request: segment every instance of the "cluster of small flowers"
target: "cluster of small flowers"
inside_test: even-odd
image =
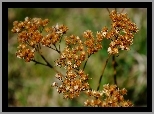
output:
[[[16,53],[17,58],[23,59],[27,62],[31,61],[34,57],[35,48],[31,50],[29,48],[28,49],[26,44],[20,44],[18,47],[19,51],[18,49]]]
[[[135,23],[131,22],[129,18],[128,18],[126,13],[119,13],[114,10],[110,13],[110,17],[112,21],[112,26],[110,31],[109,32],[107,27],[104,27],[102,30],[103,37],[111,40],[111,43],[109,44],[108,53],[111,54],[115,54],[119,53],[119,49],[122,50],[129,50],[129,46],[133,44],[133,42],[134,34],[138,32],[138,29]]]
[[[59,93],[63,93],[63,98],[66,99],[72,99],[79,96],[81,91],[84,91],[89,89],[89,85],[87,81],[88,80],[88,76],[84,73],[84,71],[80,69],[80,70],[75,72],[73,69],[68,71],[67,72],[66,76],[63,76],[60,74],[59,73],[55,75],[56,77],[57,78],[62,81],[62,84],[60,85],[59,86],[57,82],[54,82],[52,85],[52,86],[57,88],[57,92]]]
[[[65,34],[68,29],[67,27],[63,25],[59,26],[58,27],[58,23],[55,27],[53,26],[52,28],[46,27],[47,26],[49,22],[49,20],[47,19],[43,20],[40,18],[32,18],[26,17],[24,21],[19,21],[21,22],[15,21],[13,23],[13,27],[11,31],[18,34],[18,39],[19,45],[18,49],[20,49],[16,52],[16,56],[19,58],[25,59],[26,63],[27,62],[31,61],[34,57],[34,52],[39,49],[41,45],[49,47],[52,43],[53,45],[60,39],[61,35]],[[45,36],[42,35],[42,32],[45,26],[45,30],[48,34]],[[28,52],[30,52],[30,56],[29,57]]]
[[[66,26],[62,25],[59,26],[58,23],[57,25],[50,28],[48,27],[45,28],[45,30],[48,34],[44,37],[43,37],[42,41],[42,45],[49,47],[51,46],[51,44],[55,45],[60,39],[61,37],[62,39],[63,34],[65,34],[68,29]]]
[[[86,39],[84,43],[87,49],[87,51],[88,55],[89,55],[93,54],[97,52],[101,49],[102,49],[102,43],[103,37],[102,33],[97,31],[96,35],[96,39],[94,38],[93,33],[91,30],[88,30],[83,33],[83,37]]]
[[[127,93],[126,89],[119,90],[116,85],[111,85],[107,84],[103,86],[103,90],[99,91],[91,90],[88,81],[90,79],[84,71],[84,66],[82,69],[81,67],[83,64],[93,54],[99,51],[102,47],[102,40],[105,38],[111,40],[108,48],[108,52],[110,55],[119,53],[119,50],[129,50],[129,46],[133,44],[133,40],[134,34],[138,32],[138,28],[134,22],[133,24],[127,16],[127,14],[119,13],[113,10],[110,14],[110,17],[112,21],[112,26],[109,32],[107,27],[102,28],[100,32],[97,31],[95,38],[91,30],[84,31],[83,36],[83,41],[77,36],[72,35],[68,37],[67,35],[64,39],[66,46],[62,52],[56,48],[56,43],[61,41],[61,39],[68,29],[69,28],[63,25],[58,25],[51,27],[47,27],[49,20],[47,19],[43,20],[40,18],[35,18],[31,19],[26,16],[25,21],[21,22],[16,21],[13,23],[13,27],[12,32],[17,33],[18,35],[18,39],[19,45],[16,54],[17,57],[23,59],[27,62],[33,60],[35,51],[39,51],[41,49],[41,45],[54,49],[50,46],[54,45],[56,49],[55,50],[59,52],[60,56],[55,62],[56,66],[63,67],[66,69],[65,75],[61,74],[60,72],[55,75],[56,78],[61,81],[61,84],[54,82],[52,86],[57,88],[57,93],[63,93],[63,98],[72,99],[79,96],[80,92],[84,91],[88,95],[93,97],[95,99],[85,101],[85,106],[110,107],[126,107],[133,106],[130,101],[125,101],[123,96]],[[48,34],[42,35],[43,29]]]
[[[65,41],[67,46],[64,49],[60,55],[60,58],[55,61],[56,65],[56,66],[63,67],[66,69],[66,75],[62,77],[62,76],[56,74],[56,77],[63,82],[59,87],[57,83],[56,86],[54,83],[53,86],[55,85],[57,88],[57,90],[59,93],[63,93],[65,99],[66,98],[71,98],[71,99],[75,97],[79,96],[80,92],[89,89],[89,85],[87,81],[88,81],[88,74],[85,74],[83,70],[81,69],[80,68],[81,64],[86,58],[86,52],[85,52],[83,43],[79,37],[77,36],[72,35],[69,37],[65,37]]]
[[[70,71],[68,70],[74,69],[79,70],[80,67],[82,62],[88,57],[86,51],[84,47],[84,44],[81,39],[77,36],[72,35],[69,37],[67,37],[63,40],[65,40],[67,46],[65,47],[63,51],[60,55],[60,57],[61,58],[57,59],[56,64],[58,66],[63,67],[67,70]]]
[[[54,82],[53,85],[54,86],[58,88],[57,90],[60,94],[61,92],[64,94],[64,98],[73,98],[79,96],[79,93],[82,91],[88,90],[89,88],[88,79],[89,81],[88,74],[85,74],[83,70],[81,69],[81,65],[84,61],[88,59],[89,56],[95,53],[102,48],[102,46],[101,42],[103,39],[101,32],[97,32],[96,37],[95,39],[91,30],[88,30],[83,33],[83,37],[85,38],[85,41],[83,41],[77,36],[72,35],[68,37],[65,37],[65,41],[67,46],[64,49],[60,54],[60,58],[55,61],[56,65],[56,66],[63,67],[66,69],[66,76],[56,75],[57,78],[63,82],[62,85],[58,86],[58,84]]]
[[[132,107],[133,105],[128,99],[127,101],[125,100],[124,99],[123,95],[127,94],[127,90],[124,88],[121,90],[118,89],[116,85],[112,85],[106,84],[103,86],[103,90],[101,91],[90,90],[86,91],[86,94],[89,96],[91,96],[95,99],[88,100],[84,102],[85,106],[100,107]]]

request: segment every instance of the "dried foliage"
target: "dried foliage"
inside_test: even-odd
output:
[[[133,44],[133,40],[134,36],[138,31],[138,29],[135,23],[131,22],[126,13],[119,13],[114,10],[110,12],[109,16],[112,22],[110,31],[107,27],[104,27],[94,35],[91,30],[86,30],[83,34],[83,38],[74,35],[66,36],[64,35],[67,33],[68,27],[64,25],[56,25],[48,28],[49,19],[33,18],[26,17],[24,21],[14,21],[13,26],[12,32],[18,34],[18,39],[19,45],[16,54],[17,58],[23,59],[27,62],[33,61],[37,64],[45,65],[53,69],[56,73],[55,77],[60,81],[56,82],[53,82],[52,86],[56,88],[58,93],[62,93],[64,99],[72,99],[79,96],[82,91],[90,98],[84,102],[85,106],[110,107],[128,107],[133,105],[129,100],[125,100],[123,95],[127,95],[127,90],[124,88],[120,90],[116,85],[112,85],[106,84],[103,86],[103,90],[99,91],[100,84],[107,62],[109,58],[107,60],[103,69],[99,84],[97,91],[96,90],[92,90],[88,81],[92,79],[88,75],[84,70],[89,57],[97,52],[102,49],[102,43],[104,38],[111,41],[107,50],[109,57],[119,53],[119,50],[129,50],[131,45]],[[55,67],[48,62],[42,54],[41,49],[42,45],[43,46],[50,48],[58,52],[60,56],[55,62]],[[46,63],[46,64],[37,61],[34,57],[36,52],[38,52]],[[66,46],[62,51],[60,43],[61,43],[61,39],[65,41]],[[65,75],[56,69],[57,66],[61,68],[61,67],[65,69]],[[42,33],[45,32],[45,34]]]

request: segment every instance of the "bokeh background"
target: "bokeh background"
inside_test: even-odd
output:
[[[86,30],[92,30],[94,34],[99,31],[105,26],[110,27],[111,22],[109,16],[108,12],[106,8],[43,8],[9,8],[8,11],[8,106],[30,106],[53,107],[58,107],[62,106],[66,107],[71,106],[83,106],[84,102],[88,98],[82,94],[78,98],[71,100],[64,100],[62,94],[57,94],[56,88],[52,88],[51,84],[58,79],[54,78],[55,72],[51,69],[45,66],[40,65],[36,65],[32,62],[27,63],[20,59],[16,58],[15,54],[18,45],[17,40],[17,35],[10,32],[13,26],[13,21],[17,20],[22,22],[27,16],[32,18],[34,17],[38,17],[43,19],[48,18],[50,21],[49,25],[52,26],[58,24],[63,24],[68,26],[69,30],[66,35],[68,36],[72,34],[82,37],[83,32]],[[134,43],[131,47],[131,51],[121,51],[118,57],[115,58],[118,64],[117,69],[117,82],[120,89],[125,88],[129,91],[125,99],[131,100],[134,104],[134,106],[147,106],[147,43],[147,9],[143,8],[127,8],[123,11],[128,13],[131,20],[136,23],[139,28],[139,32],[135,35],[134,39]],[[91,87],[96,90],[103,66],[108,55],[107,50],[109,43],[107,40],[104,40],[102,44],[103,45],[103,49],[97,53],[91,56],[89,60],[85,69],[89,76],[93,78],[90,82]],[[114,84],[113,75],[112,59],[110,59],[105,70],[102,82],[101,84]],[[53,65],[55,65],[53,61],[57,59],[58,55],[56,52],[47,48],[43,48],[43,53],[48,61]],[[36,56],[37,60],[42,61],[42,60],[37,54]],[[117,8],[117,11],[121,11],[121,8]],[[113,8],[108,8],[111,10]]]

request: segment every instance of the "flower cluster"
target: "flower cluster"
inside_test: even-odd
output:
[[[90,90],[86,91],[86,93],[88,96],[92,96],[94,99],[90,100],[88,100],[84,102],[85,106],[100,107],[131,107],[133,106],[131,102],[129,100],[125,101],[127,100],[124,100],[124,96],[122,96],[127,94],[127,90],[124,88],[120,90],[119,89],[116,85],[112,85],[106,84],[103,86],[103,90],[101,91]]]
[[[46,19],[42,20],[41,18],[32,18],[26,17],[24,21],[19,21],[21,22],[15,21],[13,23],[13,29],[11,31],[18,34],[18,39],[19,45],[17,53],[16,51],[16,56],[19,58],[25,59],[26,63],[27,62],[31,61],[34,57],[34,50],[38,51],[41,47],[41,45],[49,47],[51,46],[51,44],[55,45],[60,39],[63,34],[65,34],[68,29],[67,27],[63,25],[59,26],[57,25],[50,28],[45,26],[47,26],[50,20]],[[42,32],[45,27],[45,31],[48,33],[46,36],[43,36]],[[31,54],[28,54],[29,53]]]
[[[84,43],[87,49],[88,56],[89,55],[94,54],[95,53],[101,49],[102,49],[102,43],[103,37],[102,33],[97,31],[96,36],[96,38],[94,38],[93,33],[91,30],[88,30],[83,33],[83,37],[86,39]]]
[[[131,22],[129,18],[128,18],[126,13],[119,13],[114,10],[110,13],[110,17],[112,21],[112,26],[110,31],[109,32],[107,27],[104,27],[102,30],[103,37],[111,40],[110,45],[109,43],[108,53],[111,54],[115,54],[119,53],[119,50],[129,50],[129,46],[133,44],[133,42],[134,34],[138,32],[138,29],[135,23]]]
[[[126,89],[119,90],[119,88],[115,85],[104,84],[102,91],[96,91],[91,89],[88,82],[90,78],[89,78],[88,74],[85,73],[84,69],[89,57],[97,52],[102,49],[102,42],[104,38],[111,41],[109,45],[108,50],[109,55],[113,55],[119,53],[119,50],[129,50],[129,46],[133,44],[134,34],[138,32],[138,29],[135,23],[131,22],[127,15],[123,13],[119,13],[113,10],[109,15],[112,21],[112,26],[109,31],[107,27],[103,27],[101,31],[97,31],[94,37],[92,30],[86,30],[83,34],[83,40],[78,36],[72,35],[64,37],[68,29],[69,28],[63,25],[58,25],[50,27],[47,27],[49,20],[47,19],[43,20],[40,18],[28,18],[27,16],[23,22],[14,21],[13,26],[12,32],[17,33],[18,35],[18,39],[19,45],[16,54],[17,57],[23,59],[27,62],[33,61],[39,64],[45,65],[45,64],[38,62],[34,59],[34,55],[35,51],[40,52],[41,46],[45,46],[57,51],[60,55],[58,59],[54,61],[56,65],[65,69],[65,75],[59,72],[51,65],[49,63],[41,54],[41,56],[45,61],[47,66],[54,69],[57,72],[55,76],[61,83],[54,82],[51,86],[56,87],[58,93],[63,93],[63,98],[68,99],[72,99],[79,96],[81,92],[85,92],[89,96],[93,98],[84,102],[85,106],[110,107],[126,107],[133,106],[129,100],[125,101],[123,96],[128,93]],[[66,46],[61,52],[60,45],[61,41],[63,37],[65,42]],[[59,49],[56,47],[58,42]],[[43,34],[43,30],[45,30],[45,34]],[[107,66],[105,65],[104,69]]]
[[[16,56],[21,59],[23,59],[27,62],[31,61],[34,57],[35,48],[31,50],[29,48],[28,49],[26,44],[20,44],[18,47],[19,50],[16,52]]]
[[[57,78],[63,82],[62,85],[58,86],[57,85],[59,84],[52,84],[55,85],[58,89],[56,90],[60,93],[63,93],[65,99],[66,98],[71,98],[78,97],[81,91],[85,91],[85,90],[89,89],[89,85],[87,81],[88,81],[88,74],[85,74],[83,70],[81,68],[80,70],[81,63],[85,60],[87,56],[85,51],[84,49],[84,45],[80,38],[77,36],[71,35],[70,37],[66,37],[65,40],[67,46],[60,55],[60,58],[55,61],[57,66],[62,67],[64,67],[66,70],[66,75],[64,76],[57,74],[56,75]]]
[[[79,69],[81,65],[82,61],[84,61],[86,58],[86,54],[83,43],[79,37],[77,36],[71,35],[70,37],[66,37],[65,40],[67,46],[65,47],[63,51],[60,55],[60,58],[56,61],[56,65],[62,67],[63,67],[67,70],[75,69]]]
[[[50,47],[52,43],[54,46],[59,40],[60,42],[60,38],[62,38],[62,35],[65,34],[68,29],[66,26],[62,25],[59,26],[58,23],[57,25],[50,28],[48,27],[45,28],[45,30],[48,34],[44,37],[43,36],[42,42],[41,42],[43,46],[45,46]]]
[[[63,93],[65,99],[66,98],[73,98],[79,96],[80,92],[83,91],[88,90],[89,88],[88,79],[89,81],[88,74],[85,74],[83,70],[81,68],[82,63],[86,60],[87,60],[89,56],[95,53],[102,48],[102,46],[101,42],[103,39],[101,32],[97,32],[96,37],[96,39],[93,35],[92,31],[88,30],[83,33],[83,37],[86,39],[84,41],[82,40],[77,36],[72,35],[68,37],[66,35],[65,39],[64,39],[67,46],[64,49],[60,54],[60,58],[55,61],[56,65],[56,66],[63,67],[66,69],[66,75],[64,76],[57,74],[56,75],[57,78],[62,81],[62,85],[58,86],[58,85],[55,81],[52,85],[58,88],[57,90],[59,93]]]
[[[47,19],[43,20],[40,18],[34,18],[32,19],[28,17],[27,18],[26,16],[25,21],[21,22],[23,21],[17,22],[19,21],[14,21],[13,24],[13,29],[11,31],[15,33],[19,33],[23,31],[25,31],[29,33],[30,35],[30,33],[33,34],[33,32],[37,31],[40,27],[44,27],[48,25],[47,24],[49,23],[49,20]]]
[[[62,84],[60,85],[59,86],[57,82],[54,82],[52,85],[52,86],[57,88],[57,92],[59,93],[63,93],[63,98],[66,99],[72,99],[79,96],[81,91],[84,91],[89,89],[89,85],[87,81],[88,79],[87,73],[86,75],[83,70],[79,69],[81,70],[75,72],[73,69],[68,71],[67,72],[66,76],[62,76],[64,75],[58,73],[54,76],[57,76],[55,77],[62,81]]]

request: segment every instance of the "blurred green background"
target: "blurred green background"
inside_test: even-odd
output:
[[[44,106],[65,106],[63,107],[72,106],[83,106],[84,102],[88,98],[82,94],[79,98],[72,100],[64,100],[62,94],[57,94],[56,88],[52,88],[51,85],[53,82],[58,80],[54,77],[55,73],[52,69],[45,66],[36,65],[32,62],[26,63],[23,60],[16,58],[15,54],[18,45],[17,40],[17,35],[10,32],[13,26],[13,21],[17,20],[19,21],[23,21],[25,17],[38,17],[43,19],[48,18],[50,21],[49,25],[63,24],[67,26],[69,30],[66,35],[70,35],[73,34],[82,37],[83,32],[86,30],[92,30],[94,34],[99,31],[105,26],[110,27],[111,22],[109,17],[106,8],[43,8],[9,8],[8,11],[8,106]],[[127,8],[123,11],[128,13],[131,20],[136,23],[139,28],[139,32],[135,35],[134,39],[134,43],[131,47],[131,51],[121,51],[118,57],[115,58],[118,64],[117,69],[117,82],[120,89],[125,88],[129,91],[125,98],[131,100],[135,106],[147,106],[147,43],[147,9],[139,8],[137,9]],[[109,43],[107,40],[104,40],[102,46],[103,44],[103,49],[97,53],[91,56],[89,60],[85,69],[89,76],[93,78],[90,82],[91,87],[96,90],[103,66],[108,55],[107,50]],[[105,70],[102,82],[101,84],[114,84],[113,75],[112,59],[110,59]],[[43,48],[43,53],[48,61],[53,65],[55,65],[53,61],[57,59],[58,55],[56,52],[47,48]],[[40,57],[36,56],[37,60],[42,61]],[[117,11],[121,11],[121,8],[117,8]],[[109,9],[112,10],[112,8]]]

